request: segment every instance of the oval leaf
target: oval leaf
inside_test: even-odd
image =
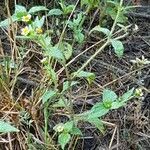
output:
[[[114,49],[114,50],[118,57],[122,57],[122,55],[123,57],[124,47],[121,41],[117,40],[113,40],[115,39],[111,40],[111,43]]]
[[[42,103],[44,104],[45,103],[49,100],[53,98],[56,94],[56,91],[46,91],[43,95],[41,99],[42,99]]]
[[[78,72],[73,73],[74,75],[74,76],[78,77],[82,77],[86,78],[90,85],[95,79],[95,74],[94,73],[83,71]]]
[[[64,13],[59,9],[51,9],[48,13],[47,17],[48,16],[52,16],[53,15],[58,16]]]
[[[109,101],[110,102],[111,101],[112,102],[116,100],[118,96],[117,97],[116,93],[111,90],[105,89],[103,92],[103,102],[105,102]]]
[[[44,11],[49,10],[44,6],[35,6],[31,8],[28,12],[28,13],[33,14],[40,11]]]
[[[69,141],[71,137],[69,133],[61,133],[58,137],[58,142],[61,146],[63,150],[64,150],[65,146]]]
[[[108,36],[110,34],[110,30],[109,29],[100,27],[100,25],[96,26],[88,33],[90,34],[95,31],[101,32]]]

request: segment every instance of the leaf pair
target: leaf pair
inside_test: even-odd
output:
[[[110,41],[114,49],[114,50],[118,57],[122,57],[124,52],[124,47],[121,41],[116,39],[111,39]],[[95,31],[101,32],[107,36],[108,38],[110,35],[110,30],[106,28],[102,28],[99,24],[98,26],[96,26],[89,32],[91,33]]]

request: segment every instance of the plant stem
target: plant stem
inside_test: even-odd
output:
[[[120,14],[123,3],[123,0],[120,0],[120,5],[119,3],[117,14],[111,29],[109,37],[110,39],[115,29],[118,19],[118,18]]]
[[[63,30],[60,36],[58,44],[59,42],[59,45],[62,41],[64,36],[64,34],[68,25],[68,23],[72,16],[74,11],[75,11],[76,8],[79,2],[79,0],[77,0],[77,1],[69,17]]]
[[[77,74],[81,71],[95,58],[106,46],[110,44],[111,41],[110,40],[112,36],[116,26],[118,18],[119,17],[123,2],[123,0],[120,0],[120,3],[118,9],[117,14],[112,27],[109,35],[107,39],[106,43],[103,44],[100,48],[101,49],[98,49],[85,63],[80,67],[82,68],[79,68],[72,78],[76,77]]]
[[[72,78],[74,78],[76,75],[77,74],[85,68],[97,55],[98,54],[111,42],[108,40],[107,39],[106,43],[101,46],[100,49],[97,50],[87,61],[83,64],[81,68],[80,67],[76,73]]]

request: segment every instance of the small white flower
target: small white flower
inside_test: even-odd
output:
[[[57,132],[62,132],[64,129],[64,124],[62,123],[60,123],[58,124],[54,127],[54,130]]]
[[[139,29],[139,28],[135,23],[134,29],[133,27],[133,31],[137,32]]]
[[[36,33],[41,34],[43,32],[42,28],[36,28]]]
[[[22,17],[22,21],[25,22],[29,22],[31,18],[31,15],[29,14],[27,15]]]
[[[21,29],[21,35],[27,36],[30,32],[30,30],[28,26],[27,26]]]
[[[133,64],[137,64],[139,66],[143,65],[150,64],[150,61],[149,61],[146,59],[145,58],[142,54],[142,58],[140,59],[136,57],[136,59],[135,60],[131,60],[131,61]]]
[[[138,97],[142,97],[143,95],[142,89],[141,88],[137,88],[135,91],[135,95]]]

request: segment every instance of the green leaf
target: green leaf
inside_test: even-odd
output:
[[[127,104],[122,101],[116,100],[116,101],[112,103],[111,108],[112,109],[117,109],[125,105],[125,104]]]
[[[48,56],[50,57],[54,57],[56,59],[60,60],[65,61],[65,59],[62,51],[56,46],[49,48],[47,51]]]
[[[79,25],[83,18],[83,13],[81,11],[77,16],[76,20],[74,17],[73,22],[74,26],[79,26]]]
[[[1,120],[0,121],[0,133],[6,133],[15,132],[19,132],[19,130],[8,123]]]
[[[28,14],[26,8],[23,6],[19,5],[15,5],[15,14],[14,15],[19,19],[17,20],[21,20],[22,17],[27,15]]]
[[[108,113],[110,109],[106,108],[102,102],[99,102],[95,104],[91,109],[91,110],[84,112],[78,115],[77,114],[77,118],[79,118],[79,120],[83,120],[87,121],[93,118],[96,118],[101,117]]]
[[[62,42],[62,43],[58,45],[58,47],[62,52],[66,60],[68,60],[72,55],[73,50],[71,45],[70,44],[66,42]]]
[[[35,21],[33,23],[34,28],[41,28],[43,25],[45,20],[45,16],[44,16],[40,19],[39,19],[38,15],[35,19]]]
[[[99,0],[81,0],[81,6],[86,5],[91,7],[92,8],[100,6],[99,5]]]
[[[76,135],[82,135],[82,133],[80,129],[76,127],[73,127],[71,131],[70,132],[71,134]]]
[[[71,137],[69,133],[61,133],[58,137],[58,143],[60,144],[62,149],[64,150],[65,147],[68,142],[70,141]]]
[[[33,14],[40,11],[47,11],[48,9],[44,6],[35,6],[31,8],[28,12],[28,13]]]
[[[90,85],[95,79],[95,74],[90,72],[82,71],[73,73],[76,77],[82,77],[86,78]]]
[[[15,5],[15,14],[17,14],[21,12],[22,13],[23,12],[27,12],[26,8],[23,6],[19,5]]]
[[[82,30],[78,29],[74,31],[74,37],[78,43],[83,43],[84,39],[84,34],[80,31]]]
[[[3,21],[0,22],[0,27],[7,27],[11,24],[11,20],[12,18],[12,22],[14,22],[18,20],[18,18],[14,15],[12,16],[11,17],[11,18],[8,18]]]
[[[88,122],[94,125],[96,125],[94,126],[100,130],[100,132],[104,133],[104,128],[105,130],[104,125],[100,119],[98,118],[92,118],[88,120]]]
[[[21,39],[27,40],[32,39],[30,36],[16,36],[16,38]]]
[[[96,26],[88,33],[90,34],[95,31],[101,32],[108,36],[109,36],[110,32],[110,30],[106,28],[102,28],[99,24],[98,26]]]
[[[69,101],[67,99],[63,98],[64,99],[61,98],[57,101],[59,102],[57,102],[52,106],[55,108],[61,108],[59,107],[64,108],[65,108],[69,105]]]
[[[111,39],[111,43],[114,49],[114,50],[118,57],[122,57],[123,56],[124,48],[124,47],[121,41],[113,39],[112,41]]]
[[[52,16],[53,15],[58,16],[63,14],[63,12],[59,9],[51,9],[48,13],[47,17],[48,16]]]
[[[62,92],[63,92],[69,89],[69,87],[71,87],[77,84],[79,82],[75,81],[71,81],[70,86],[69,85],[69,81],[67,81],[63,83],[63,88]]]
[[[124,102],[128,101],[132,96],[134,91],[134,88],[131,89],[122,95],[120,99]]]
[[[70,132],[72,129],[74,125],[74,122],[73,121],[69,121],[65,123],[64,126],[64,131],[66,132]]]
[[[64,11],[65,16],[66,15],[70,13],[71,13],[74,8],[74,5],[70,5],[66,7]]]
[[[46,91],[41,98],[42,100],[43,105],[45,103],[49,101],[47,100],[51,100],[56,94],[56,91],[51,91],[53,90],[49,91]]]
[[[47,46],[51,47],[51,37],[48,36],[44,38],[45,44]]]
[[[122,95],[119,99],[112,103],[112,105],[111,109],[117,109],[125,105],[127,101],[131,99],[134,91],[134,88],[131,89]]]
[[[106,88],[103,92],[103,99],[102,97],[103,101],[104,102],[111,101],[112,102],[116,100],[118,96],[117,97],[116,93],[111,90],[107,89]]]
[[[94,118],[102,117],[103,116],[109,112],[109,109],[105,107],[103,103],[101,102],[99,102],[95,104],[89,112],[88,120]]]
[[[116,4],[115,6],[108,6],[106,10],[106,12],[109,16],[110,14],[110,16],[114,21],[116,19],[117,11],[119,8],[117,7],[120,7]],[[125,13],[125,9],[122,8],[122,12],[121,10],[120,13],[117,19],[117,22],[120,23],[125,23],[127,20],[128,19],[125,15],[126,11]]]

